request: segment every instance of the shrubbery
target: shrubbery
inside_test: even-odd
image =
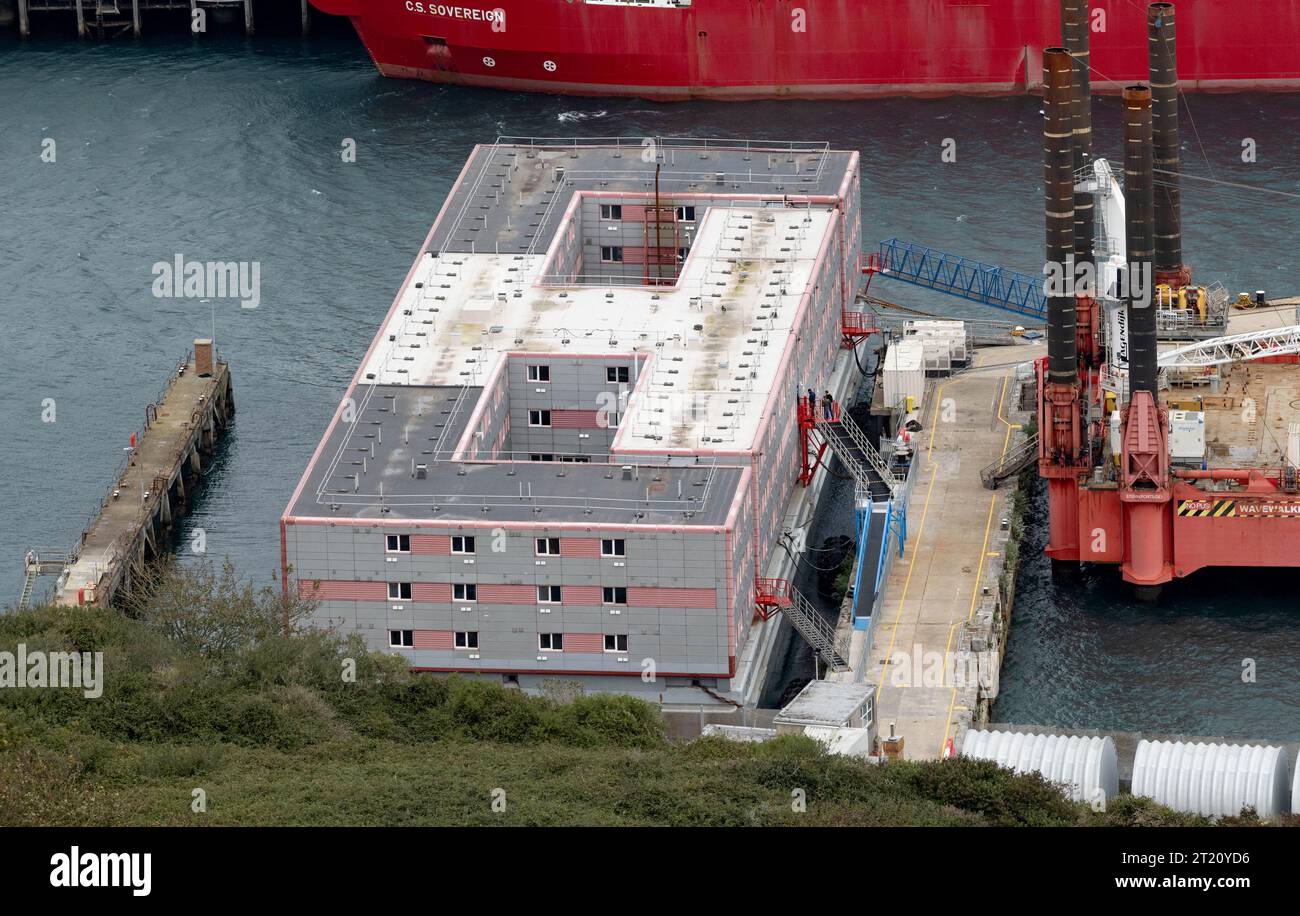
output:
[[[637,698],[585,694],[564,682],[533,697],[488,681],[410,673],[399,658],[367,651],[358,637],[298,628],[310,607],[240,583],[229,569],[163,570],[124,612],[46,607],[0,615],[0,647],[105,652],[103,696],[89,701],[78,690],[0,690],[0,824],[236,823],[347,824],[1049,824],[1190,822],[1140,800],[1124,800],[1105,816],[1070,803],[1043,781],[965,760],[877,767],[827,754],[811,739],[793,736],[754,746],[707,738],[684,744],[668,741],[658,710]],[[502,786],[511,800],[505,813],[493,812],[487,797]],[[202,787],[212,806],[199,814],[190,807],[192,790]],[[795,789],[807,797],[806,813],[790,805]]]

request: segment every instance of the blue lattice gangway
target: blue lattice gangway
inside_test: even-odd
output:
[[[892,279],[910,283],[1025,316],[1041,319],[1046,318],[1046,300],[1043,290],[1043,278],[1010,270],[895,237],[881,241],[878,257],[872,259],[867,271]]]

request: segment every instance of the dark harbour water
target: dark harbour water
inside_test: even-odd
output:
[[[819,140],[863,151],[865,239],[901,236],[1031,272],[1041,260],[1040,122],[1036,99],[658,105],[641,101],[550,98],[383,80],[353,38],[210,37],[200,41],[160,37],[102,45],[44,38],[26,45],[0,37],[0,418],[6,439],[0,451],[0,603],[16,599],[27,546],[72,544],[176,357],[215,320],[218,345],[233,365],[237,418],[181,535],[202,526],[211,557],[229,556],[245,576],[267,583],[278,564],[278,517],[470,147],[502,134],[552,136],[697,136]],[[1138,606],[1103,572],[1070,587],[1054,585],[1029,546],[997,717],[1005,721],[1300,739],[1300,612],[1291,575],[1197,577],[1156,609]],[[1229,288],[1300,292],[1293,252],[1300,226],[1295,200],[1188,182],[1185,186],[1186,256],[1203,279],[1222,278]],[[1184,120],[1188,172],[1300,193],[1300,98],[1293,96],[1193,96],[1194,125]],[[257,260],[261,266],[261,306],[153,298],[151,266],[180,254],[199,260]],[[917,307],[984,318],[999,315],[938,296],[879,281],[872,291]],[[1099,153],[1115,155],[1120,147],[1116,101],[1102,98],[1095,107]],[[1259,660],[1259,684],[1242,686],[1237,675],[1245,656]],[[1243,165],[1238,155],[1247,136],[1258,145],[1259,162]],[[357,162],[342,163],[338,150],[345,137],[357,141]],[[57,163],[40,162],[42,139],[57,141]],[[945,138],[957,141],[956,163],[939,161]],[[55,399],[57,422],[41,422],[45,398]]]

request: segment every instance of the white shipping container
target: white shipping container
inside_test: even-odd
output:
[[[887,351],[883,368],[884,404],[890,408],[905,406],[906,397],[912,396],[915,405],[921,405],[925,385],[924,362],[924,349],[920,340],[906,339],[890,346]]]
[[[1205,435],[1205,412],[1174,410],[1169,412],[1170,424],[1170,457],[1176,460],[1186,460],[1203,461],[1206,452]]]
[[[917,336],[921,342],[923,350],[924,367],[927,372],[947,372],[951,370],[953,361],[953,342],[950,338]]]
[[[968,356],[966,345],[967,337],[965,323],[958,320],[909,320],[905,325],[904,332],[905,336],[926,339],[940,339],[949,341],[951,362],[965,363]]]

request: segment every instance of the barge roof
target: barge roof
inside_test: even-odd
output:
[[[740,494],[747,469],[679,458],[671,465],[604,463],[456,461],[450,460],[479,390],[456,387],[358,386],[356,420],[335,423],[289,515],[294,518],[417,520],[424,522],[519,522],[629,526],[660,525],[679,527],[723,526]],[[417,465],[425,465],[423,478],[417,474]]]
[[[641,162],[640,151],[615,145],[553,148],[497,144],[477,149],[450,199],[447,224],[436,229],[363,368],[363,380],[392,385],[484,385],[506,352],[645,356],[645,370],[625,410],[614,450],[746,451],[752,448],[765,418],[764,410],[806,299],[816,283],[836,226],[836,203],[857,155],[824,150],[766,152],[757,147],[669,147],[660,176],[661,195],[697,194],[696,206],[703,211],[676,283],[664,286],[559,276],[551,243],[562,226],[583,232],[576,210],[580,194],[653,193],[654,164]],[[818,196],[816,200],[791,200],[794,193]]]

